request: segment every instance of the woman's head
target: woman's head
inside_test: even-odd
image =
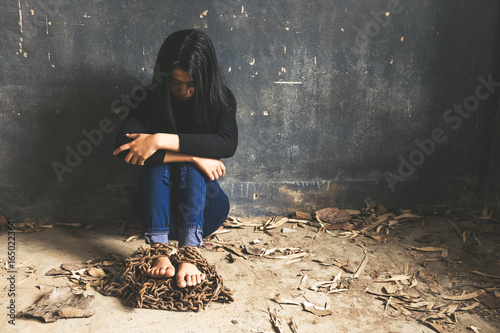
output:
[[[169,76],[169,84],[170,94],[174,97],[183,102],[188,100],[192,98],[194,94],[194,80],[190,72],[185,71],[179,68],[180,67],[176,67],[170,71]]]
[[[195,114],[199,128],[205,130],[209,130],[219,110],[225,104],[225,85],[223,75],[219,67],[214,47],[210,39],[204,32],[193,29],[176,31],[168,36],[161,46],[156,63],[155,72],[168,73],[168,82],[162,82],[157,93],[162,94],[165,105],[159,107],[169,114],[170,122],[174,121],[171,115],[171,98],[176,98],[181,101],[189,99],[194,100]]]

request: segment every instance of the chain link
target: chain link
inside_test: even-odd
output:
[[[141,248],[131,257],[124,260],[121,270],[112,272],[100,282],[99,292],[107,296],[122,296],[130,307],[198,312],[212,301],[216,301],[224,303],[234,301],[231,290],[223,286],[223,279],[216,271],[215,266],[209,264],[197,247],[184,247],[178,248],[172,245],[163,244],[157,247],[150,247],[145,250]],[[207,277],[199,285],[179,288],[173,278],[153,278],[147,275],[147,271],[152,265],[155,259],[164,256],[169,258],[173,266],[177,268],[180,263],[192,263]]]

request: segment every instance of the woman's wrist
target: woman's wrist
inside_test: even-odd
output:
[[[186,162],[195,163],[196,156],[178,153],[166,150],[165,152],[164,159],[164,163],[181,162]]]
[[[164,133],[158,133],[154,134],[156,137],[155,141],[157,146],[157,149],[170,150],[168,151],[178,152],[180,147],[179,140],[179,138],[177,134]]]

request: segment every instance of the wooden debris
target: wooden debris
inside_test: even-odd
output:
[[[292,331],[292,333],[299,333],[299,329],[297,324],[293,318],[292,318],[289,324],[290,328]]]
[[[472,304],[471,305],[456,309],[458,310],[456,311],[469,311],[475,308],[481,304],[478,302],[476,302]]]
[[[457,225],[457,224],[452,221],[453,220],[448,219],[449,224],[452,226],[457,233],[460,238],[462,238],[462,232],[458,226]]]
[[[500,276],[496,275],[489,274],[480,272],[481,271],[476,271],[475,270],[471,271],[472,273],[485,277],[497,279],[500,279]]]
[[[479,329],[476,327],[472,325],[471,324],[468,328],[472,331],[476,333],[479,333]]]
[[[392,294],[396,293],[399,289],[397,285],[394,283],[388,283],[381,289],[388,294]]]
[[[392,296],[388,298],[386,304],[384,308],[384,314],[386,314],[387,310],[387,309],[389,306],[392,299]]]
[[[436,294],[441,294],[444,290],[444,289],[437,281],[433,281],[429,283],[426,283],[431,291],[432,292]]]
[[[415,247],[411,247],[408,249],[413,250],[425,252],[442,252],[446,249],[445,248],[435,247],[420,247],[422,248]]]
[[[280,256],[262,256],[271,259],[292,259],[301,258],[309,255],[308,253],[304,252],[300,253],[297,253],[288,255]]]
[[[305,301],[302,303],[304,310],[305,310],[314,314],[318,316],[325,316],[332,315],[332,311],[329,310],[323,307],[319,307],[309,302]]]
[[[282,318],[278,316],[276,309],[273,310],[273,311],[269,308],[268,307],[268,312],[270,316],[271,322],[273,325],[273,326],[279,333],[283,333],[283,329]]]
[[[22,280],[18,282],[19,285],[23,283],[23,282],[28,280],[31,279],[38,269],[40,265],[39,263],[36,268],[31,272],[30,272],[28,276]]]
[[[277,221],[276,222],[276,217],[275,217],[266,221],[259,229],[262,230],[268,230],[277,228],[282,225],[288,222],[289,219],[285,217]]]
[[[412,219],[419,219],[423,217],[421,216],[409,213],[405,213],[394,217],[395,220]]]
[[[418,283],[417,278],[416,280],[415,274],[414,274],[411,279],[411,283],[409,287],[410,289],[416,287]]]
[[[220,228],[211,234],[211,236],[216,235],[223,234],[231,232],[231,230],[223,229],[223,227],[220,227]]]
[[[231,228],[235,228],[254,227],[260,227],[261,225],[262,224],[257,224],[245,223],[241,222],[238,218],[230,216],[229,215],[223,225],[224,227]]]
[[[140,238],[142,236],[137,234],[135,235],[133,235],[124,240],[124,242],[130,242]]]
[[[443,296],[444,299],[453,300],[466,300],[475,298],[486,293],[485,292],[483,289],[480,289],[475,292],[458,296]]]
[[[265,250],[263,254],[260,256],[268,256],[275,252],[278,248],[279,247],[275,247],[275,248]]]
[[[297,305],[301,305],[301,303],[293,301],[288,299],[282,298],[280,292],[278,295],[277,293],[273,299],[273,301],[279,304],[284,304]]]
[[[284,264],[288,265],[293,264],[293,263],[298,262],[303,260],[303,258],[296,258],[298,259],[294,259],[289,261]]]
[[[310,255],[306,251],[300,248],[282,248],[274,247],[276,248],[265,250],[261,255],[261,257],[271,259],[296,259],[304,257]],[[276,252],[279,252],[284,254],[283,256],[271,255],[272,254]]]
[[[435,330],[436,332],[441,333],[445,331],[445,328],[441,325],[433,321],[429,321],[425,320],[426,321],[422,321],[423,324],[428,326]]]
[[[370,230],[384,223],[388,220],[389,214],[386,214],[379,216],[375,222],[360,230],[361,233],[365,233]]]
[[[36,232],[43,231],[47,229],[53,228],[53,225],[46,225],[36,224],[35,222],[32,222],[28,223],[17,223],[16,226],[16,232],[25,233],[31,233]]]
[[[246,255],[240,249],[233,245],[227,244],[222,244],[222,247],[226,250],[236,255],[245,258],[243,259],[247,259]]]
[[[328,293],[335,293],[343,291],[347,291],[349,289],[343,288],[342,289],[341,279],[342,271],[338,271],[340,272],[335,276],[333,280],[329,281],[322,281],[318,282],[311,286],[310,287],[309,289],[313,291],[325,291]]]
[[[306,290],[307,288],[307,282],[308,276],[306,273],[302,278],[300,282],[300,284],[298,288],[300,290]]]
[[[82,227],[82,223],[56,223],[56,226],[64,226],[78,228]]]
[[[412,277],[409,275],[395,275],[389,278],[379,279],[374,280],[374,282],[382,282],[399,281],[408,280]]]
[[[492,219],[493,213],[494,213],[493,209],[489,214],[488,211],[488,207],[484,207],[484,209],[482,211],[482,216],[478,217],[479,219],[483,220],[487,220]]]
[[[365,253],[365,256],[362,262],[356,271],[352,276],[353,279],[357,279],[364,270],[366,266],[368,259],[368,257]]]
[[[242,222],[236,217],[235,217],[228,215],[226,221],[237,222]]]

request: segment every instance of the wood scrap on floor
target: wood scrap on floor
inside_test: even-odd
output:
[[[289,259],[288,264],[300,260],[317,262],[324,267],[335,266],[341,269],[333,276],[308,275],[301,268],[299,289],[302,295],[307,292],[323,293],[332,297],[343,297],[331,295],[341,292],[356,293],[360,285],[369,283],[381,291],[369,294],[383,301],[384,314],[391,317],[403,316],[414,319],[435,330],[445,331],[457,323],[456,313],[486,308],[495,308],[500,290],[493,282],[484,285],[484,294],[475,295],[469,288],[463,295],[448,293],[454,285],[454,281],[443,284],[436,272],[426,268],[435,265],[460,265],[463,261],[445,236],[426,224],[430,216],[421,210],[392,209],[382,205],[367,205],[362,210],[344,210],[334,207],[330,207],[311,213],[297,212],[287,217],[274,216],[265,220],[257,227],[253,226],[255,232],[265,232],[264,241],[258,243],[248,242],[236,247],[250,259]],[[290,248],[283,254],[285,238],[296,240],[296,232],[301,232],[306,243],[314,243],[325,240],[319,238],[327,235],[345,239],[344,244],[352,243],[363,248],[364,256],[357,261],[354,269],[350,260],[338,260],[334,255],[317,257],[318,253],[306,246]],[[399,231],[408,226],[423,229],[423,233],[410,236],[412,241],[423,243],[417,246],[409,242],[403,246],[416,261],[405,262],[395,273],[379,267],[372,267],[379,259],[367,245],[372,248],[382,247],[394,237],[401,239]],[[471,220],[449,223],[444,223],[451,231],[459,236],[464,246],[481,243],[477,225],[478,217],[484,217],[488,222],[489,210],[486,214],[471,216]],[[307,299],[305,302],[276,295],[274,301],[279,304],[295,306],[302,305],[303,310],[320,315],[322,311],[329,310],[325,307],[312,306]],[[483,273],[479,270],[473,270],[472,274],[489,279],[498,279],[498,274]],[[367,237],[362,244],[359,236]],[[447,217],[450,221],[455,218],[451,214]],[[419,265],[417,270],[411,262]]]
[[[276,310],[277,309],[270,310],[272,309],[268,308],[268,313],[270,316],[271,322],[273,326],[278,333],[283,333],[283,321],[282,317],[279,316]]]
[[[34,222],[31,222],[27,223],[16,223],[16,232],[25,233],[30,233],[44,231],[44,230],[53,228],[53,225],[47,224],[38,224]]]

